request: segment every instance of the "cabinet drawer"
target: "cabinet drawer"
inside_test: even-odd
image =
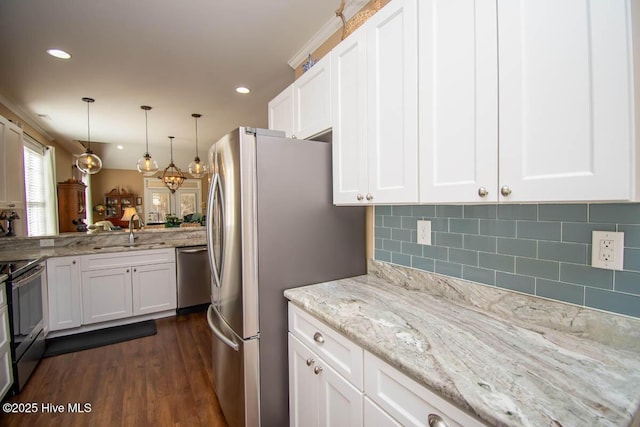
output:
[[[289,331],[312,350],[320,356],[340,374],[361,391],[363,387],[363,349],[309,314],[289,303]]]
[[[370,353],[364,351],[364,365],[365,369],[364,390],[366,395],[403,426],[429,426],[428,418],[431,413],[442,418],[448,427],[460,426],[469,427],[476,427],[485,426],[481,422],[408,377]]]
[[[82,271],[138,265],[156,264],[163,263],[170,263],[175,262],[175,248],[168,249],[157,249],[133,251],[114,253],[95,254],[87,255],[81,257]]]
[[[364,426],[389,427],[401,427],[401,425],[396,421],[387,413],[365,396],[364,399]]]
[[[0,348],[6,347],[8,348],[10,343],[9,324],[9,319],[8,308],[5,304],[5,306],[0,306]]]

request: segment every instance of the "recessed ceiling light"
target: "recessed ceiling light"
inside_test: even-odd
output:
[[[250,89],[246,87],[241,86],[236,88],[236,92],[240,93],[241,94],[246,94],[250,93]]]
[[[118,150],[122,150],[125,148],[121,145],[117,145],[116,149],[117,148]]]
[[[55,48],[46,49],[48,54],[57,58],[64,59],[69,59],[71,58],[71,54],[63,50]]]

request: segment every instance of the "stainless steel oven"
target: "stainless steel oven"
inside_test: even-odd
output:
[[[42,296],[43,276],[45,264],[38,259],[32,260],[17,261],[5,264],[0,268],[0,272],[8,275],[6,294],[8,298],[11,340],[11,355],[13,364],[14,384],[12,390],[15,395],[20,391],[44,354],[45,344],[43,329],[43,305]]]

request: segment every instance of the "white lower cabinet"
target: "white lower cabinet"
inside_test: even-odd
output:
[[[357,345],[309,314],[289,303],[289,370],[290,426],[355,426],[376,427],[413,426],[480,427],[484,424],[425,387],[419,384],[388,364]]]
[[[9,319],[6,295],[4,282],[0,282],[0,287],[0,400],[2,400],[4,396],[12,385],[13,383],[13,376],[11,356],[11,341],[9,329]]]
[[[118,253],[95,254],[82,256],[51,258],[47,260],[47,274],[49,331],[56,331],[80,327],[86,325],[172,310],[176,310],[177,302],[175,264],[175,249],[166,249],[129,252],[125,255]]]
[[[132,299],[131,272],[131,267],[121,267],[109,269],[86,271],[82,273],[83,324],[90,324],[133,316]]]
[[[83,317],[84,324],[89,324],[175,309],[177,304],[175,261],[175,249],[169,249],[129,252],[126,257],[118,253],[87,255],[82,259],[82,283]]]
[[[81,278],[79,257],[60,257],[47,259],[46,264],[47,279],[49,331],[54,331],[82,326],[82,311]]]
[[[290,333],[289,336],[289,354],[290,408],[291,426],[363,426],[362,410],[363,394],[335,371],[332,367],[316,354],[309,349]]]

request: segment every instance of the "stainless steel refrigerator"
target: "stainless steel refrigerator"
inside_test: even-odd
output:
[[[363,207],[337,207],[332,204],[331,143],[283,138],[284,133],[252,128],[240,127],[213,144],[207,155],[212,176],[207,207],[207,236],[212,277],[212,303],[207,312],[207,318],[213,334],[213,376],[215,390],[223,412],[230,426],[288,426],[287,309],[283,291],[288,288],[358,275],[366,273],[365,240],[365,211]]]

